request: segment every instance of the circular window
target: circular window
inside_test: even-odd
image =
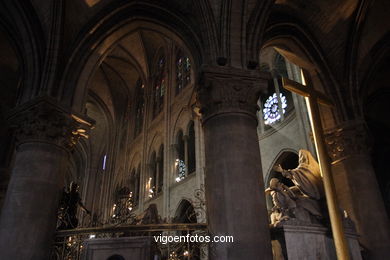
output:
[[[287,106],[287,101],[285,96],[281,93],[279,94],[279,98],[278,98],[276,93],[272,95],[265,101],[263,111],[263,115],[265,122],[263,122],[267,125],[268,125],[272,124],[281,119],[281,115],[279,107],[279,101],[280,99],[282,113],[285,114]]]

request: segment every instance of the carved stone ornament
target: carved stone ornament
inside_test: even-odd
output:
[[[72,148],[77,142],[80,137],[88,137],[88,130],[92,127],[92,123],[76,115],[71,113],[58,105],[52,100],[48,98],[40,98],[22,106],[13,112],[8,118],[13,129],[15,129],[15,135],[18,144],[29,142],[41,142],[54,144],[62,147],[66,149]]]
[[[325,141],[327,145],[329,155],[332,160],[332,163],[335,163],[341,160],[348,158],[349,156],[366,154],[369,152],[370,144],[369,136],[366,128],[364,124],[360,122],[356,123],[348,123],[334,129],[325,132]]]
[[[212,67],[206,66],[202,68],[202,73],[197,92],[197,104],[200,108],[203,122],[216,115],[226,113],[245,113],[256,118],[256,113],[259,108],[257,104],[258,99],[261,92],[266,90],[270,75],[254,70],[247,70],[228,67]]]

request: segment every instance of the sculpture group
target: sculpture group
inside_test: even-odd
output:
[[[273,168],[274,171],[280,173],[284,177],[289,179],[295,184],[291,187],[289,187],[284,184],[277,178],[271,178],[269,187],[265,190],[267,194],[270,194],[274,205],[271,211],[270,220],[271,218],[271,226],[276,227],[283,225],[284,222],[291,220],[301,223],[319,223],[323,218],[322,209],[324,201],[324,192],[321,174],[318,163],[317,162],[309,151],[301,149],[299,152],[299,165],[294,169],[287,170],[278,165]]]

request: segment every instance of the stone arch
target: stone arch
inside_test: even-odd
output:
[[[276,165],[281,164],[284,169],[292,169],[298,166],[298,152],[292,149],[287,148],[282,150],[277,154],[270,167],[267,172],[265,180],[265,184],[268,188],[269,182],[271,178],[280,177],[278,174],[273,171],[273,167]]]
[[[162,143],[163,145],[163,137],[161,133],[160,132],[156,132],[148,145],[147,153],[146,153],[148,160],[149,160],[152,153],[155,152],[157,153],[159,148]]]
[[[297,23],[278,22],[267,28],[265,35],[264,42],[261,47],[261,49],[269,47],[273,47],[288,60],[293,63],[304,69],[304,73],[307,84],[313,85],[315,89],[324,93],[333,99],[335,102],[336,109],[331,110],[326,108],[320,107],[321,112],[324,118],[323,123],[326,128],[334,127],[338,123],[349,117],[342,94],[340,91],[340,86],[326,61],[325,56],[320,46],[316,41],[314,36],[313,36]]]
[[[60,95],[63,95],[63,99],[77,111],[81,111],[84,101],[85,93],[85,89],[91,76],[96,69],[96,65],[100,63],[108,52],[119,40],[140,28],[158,32],[176,42],[185,42],[185,44],[192,54],[196,64],[200,64],[202,59],[202,55],[199,39],[190,26],[161,7],[132,2],[125,4],[120,9],[112,10],[103,17],[99,17],[99,26],[95,28],[89,28],[90,34],[79,42],[71,56],[62,81]],[[156,20],[154,12],[159,13],[160,20]],[[69,88],[64,88],[66,84]],[[135,12],[136,15],[130,15]]]
[[[0,22],[0,30],[6,33],[12,43],[12,47],[20,64],[20,71],[22,75],[20,84],[22,88],[19,94],[18,103],[25,103],[38,93],[44,62],[42,58],[45,56],[44,52],[45,40],[42,25],[40,20],[32,5],[29,1],[24,1],[22,2],[7,2],[1,3],[0,14],[1,17]]]
[[[282,165],[283,169],[293,169],[297,167],[298,165],[298,154],[295,150],[289,149],[284,149],[279,152],[279,153],[275,158],[271,165],[270,169],[267,172],[266,178],[265,181],[265,186],[268,187],[271,179],[273,178],[277,178],[278,179],[283,183],[288,186],[293,186],[293,185],[292,181],[284,177],[279,173],[275,172],[273,169],[274,166],[280,164]],[[267,196],[266,199],[267,204],[267,208],[270,209],[272,208],[272,200],[270,196]]]
[[[171,136],[173,136],[173,138],[176,138],[177,134],[180,130],[183,131],[183,135],[186,135],[188,132],[188,125],[189,121],[193,120],[192,115],[190,112],[188,107],[184,107],[180,109],[180,110],[176,117],[175,115],[175,120],[173,124]]]
[[[137,168],[141,162],[141,155],[139,151],[138,151],[134,153],[131,157],[129,161],[130,161],[129,166],[130,171],[134,169],[138,169]]]
[[[196,212],[192,204],[189,200],[185,199],[182,199],[179,203],[176,209],[175,213],[174,222],[179,223],[197,223],[197,219]]]

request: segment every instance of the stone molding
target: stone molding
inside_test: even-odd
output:
[[[23,143],[37,142],[54,144],[63,148],[68,149],[73,148],[80,138],[83,137],[88,138],[88,132],[93,126],[93,120],[89,118],[79,116],[73,113],[61,106],[54,100],[44,97],[46,98],[39,98],[25,104],[12,111],[8,118],[11,126],[14,130],[15,135],[18,146]]]
[[[329,155],[332,161],[332,165],[351,156],[358,155],[368,155],[370,148],[370,140],[366,126],[361,122],[347,122],[333,129],[325,131],[324,135]]]
[[[254,70],[239,69],[230,67],[218,67],[204,66],[201,71],[201,75],[197,90],[197,104],[200,108],[199,112],[202,116],[202,121],[205,122],[210,118],[220,114],[229,113],[244,113],[249,115],[256,119],[256,113],[259,108],[257,102],[261,92],[266,90],[270,76],[269,74]]]

